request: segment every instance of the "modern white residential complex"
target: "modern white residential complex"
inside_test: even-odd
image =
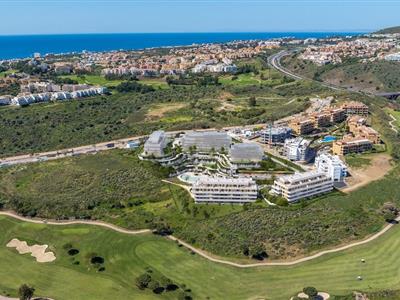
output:
[[[164,155],[164,150],[168,143],[168,140],[166,136],[164,131],[156,131],[151,134],[147,140],[144,145],[144,152],[145,156],[151,156],[160,157]]]
[[[259,144],[253,143],[240,143],[238,144],[234,144],[230,149],[229,154],[231,163],[237,166],[238,168],[243,167],[257,167],[262,160],[264,156],[264,152],[262,148]]]
[[[297,138],[285,140],[284,147],[284,152],[287,158],[292,161],[309,161],[312,157],[313,156],[313,152],[310,148],[310,141],[306,140],[301,137],[297,137]]]
[[[183,135],[182,140],[182,147],[184,151],[189,151],[192,149],[197,151],[201,151],[208,152],[212,150],[219,151],[223,150],[228,151],[232,142],[231,138],[226,132],[210,131],[193,131],[187,133]]]
[[[287,199],[289,203],[298,201],[303,198],[307,198],[328,192],[333,189],[333,184],[331,179],[324,173],[316,171],[309,171],[311,172],[300,173],[296,173],[292,175],[288,175],[280,177],[274,181],[274,183],[270,191],[271,194],[281,196]]]
[[[205,176],[201,176],[192,186],[191,191],[196,203],[247,203],[256,201],[258,193],[258,187],[254,180],[247,178],[228,178]]]
[[[288,127],[272,127],[270,128],[266,127],[268,128],[260,132],[261,142],[262,143],[267,144],[271,144],[284,143],[285,140],[291,137],[292,129]]]
[[[325,174],[331,178],[332,182],[343,182],[347,174],[347,167],[345,163],[337,156],[326,153],[322,153],[316,157],[315,162],[315,166],[318,171]]]

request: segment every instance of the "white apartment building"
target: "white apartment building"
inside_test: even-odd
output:
[[[322,153],[316,157],[315,162],[315,166],[317,171],[325,174],[330,178],[331,178],[332,182],[343,182],[347,174],[347,167],[345,163],[336,155],[332,155],[327,153]]]
[[[184,151],[189,151],[194,148],[197,151],[201,151],[208,152],[212,150],[219,151],[222,149],[228,151],[232,142],[232,138],[225,132],[211,131],[195,131],[191,132],[188,132],[183,135],[182,140],[182,147]]]
[[[196,203],[239,203],[237,204],[255,202],[257,199],[258,193],[258,189],[257,185],[253,179],[245,178],[228,178],[205,176],[201,176],[192,186],[191,191]]]
[[[289,160],[294,161],[309,161],[312,157],[313,153],[309,146],[310,146],[310,141],[306,140],[301,137],[297,137],[297,138],[290,139],[286,139],[284,143],[284,151],[285,155]]]
[[[18,106],[28,105],[33,103],[37,103],[53,101],[60,100],[74,99],[87,97],[99,95],[106,93],[107,89],[104,87],[93,87],[88,89],[71,92],[52,92],[36,94],[21,95],[16,97],[12,98],[10,104]]]
[[[384,57],[385,60],[390,61],[400,61],[400,51],[399,53],[395,53],[389,54]]]
[[[268,127],[264,130],[260,131],[261,143],[267,144],[271,144],[284,143],[285,140],[291,137],[292,131],[292,129],[288,127],[274,127],[268,128]]]
[[[164,156],[164,150],[168,143],[168,140],[166,136],[164,131],[156,131],[151,134],[147,140],[144,145],[144,153],[147,157],[152,155],[156,157],[160,157]]]
[[[270,190],[270,194],[281,196],[285,198],[289,203],[296,202],[301,199],[310,197],[329,192],[333,189],[333,183],[331,179],[324,173],[316,171],[309,172],[301,173],[296,173],[292,175],[288,175],[280,177],[274,181],[274,183]]]

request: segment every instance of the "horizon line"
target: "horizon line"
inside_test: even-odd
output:
[[[265,31],[260,30],[254,31],[196,31],[184,32],[180,31],[160,32],[105,32],[86,32],[54,33],[20,33],[4,34],[0,34],[0,37],[9,36],[41,36],[48,35],[46,36],[57,35],[103,35],[126,34],[203,34],[226,33],[370,33],[375,31],[379,29],[339,29],[335,30],[331,29],[327,30],[287,30]]]

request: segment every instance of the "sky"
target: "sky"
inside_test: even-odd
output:
[[[113,0],[0,0],[0,35],[87,33],[182,32],[240,32],[313,31],[370,31],[391,26],[400,25],[399,13],[400,7],[400,0]]]

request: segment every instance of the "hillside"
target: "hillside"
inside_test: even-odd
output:
[[[394,26],[396,27],[391,27],[379,30],[380,31],[374,32],[377,34],[387,34],[400,33],[400,26]]]
[[[300,60],[293,57],[286,57],[282,62],[286,67],[294,72],[313,79],[330,83],[336,85],[345,87],[351,90],[363,90],[371,92],[383,92],[400,91],[400,79],[398,75],[400,71],[400,63],[396,62],[382,61],[378,61],[363,63],[356,59],[348,60],[341,64],[333,65],[318,66],[310,62]]]

